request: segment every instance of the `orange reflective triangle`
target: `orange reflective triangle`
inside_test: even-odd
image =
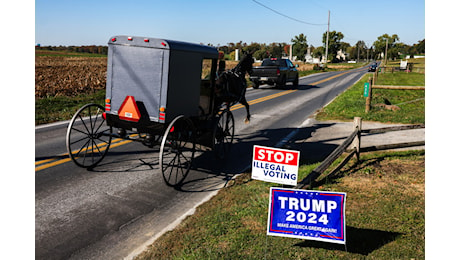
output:
[[[121,106],[118,112],[119,118],[124,120],[138,122],[140,118],[140,113],[135,100],[133,96],[127,96]]]

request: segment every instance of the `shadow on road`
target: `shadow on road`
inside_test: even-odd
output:
[[[195,182],[206,181],[211,182],[212,179],[216,179],[221,183],[223,179],[227,183],[236,175],[243,172],[250,172],[254,145],[273,147],[283,138],[294,132],[297,133],[289,140],[285,140],[281,148],[301,151],[300,164],[321,162],[339,145],[328,144],[332,140],[327,140],[319,142],[310,142],[306,145],[305,141],[319,128],[331,127],[334,124],[318,124],[313,127],[300,128],[288,128],[268,129],[256,132],[252,134],[241,136],[242,135],[235,136],[235,140],[227,157],[222,160],[216,160],[213,151],[207,151],[196,157],[193,161],[193,170],[203,173],[197,177],[197,175],[190,174],[186,179],[181,186],[175,188],[186,192],[197,192],[191,187],[198,187]],[[209,191],[208,189],[198,191]]]
[[[300,164],[309,164],[323,161],[338,145],[329,143],[335,139],[324,140],[316,142],[306,142],[318,129],[331,127],[334,123],[328,123],[324,124],[316,124],[312,127],[298,128],[285,128],[267,129],[244,135],[235,135],[233,143],[229,152],[225,158],[221,160],[217,159],[213,151],[198,151],[194,157],[191,171],[183,183],[174,189],[185,192],[205,192],[217,190],[223,185],[226,186],[231,179],[236,175],[243,172],[250,172],[254,145],[273,147],[287,136],[296,133],[288,140],[283,140],[281,148],[300,151]],[[154,170],[159,172],[159,164],[158,157],[159,147],[148,148],[139,144],[138,151],[109,151],[104,161],[94,168],[87,171],[102,173],[131,173]],[[161,178],[161,174],[152,174],[152,178]],[[135,157],[124,155],[135,155],[139,155]]]

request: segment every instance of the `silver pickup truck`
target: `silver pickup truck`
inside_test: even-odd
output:
[[[287,82],[292,82],[294,87],[298,86],[299,77],[297,69],[297,65],[295,66],[289,59],[273,58],[268,58],[263,60],[261,66],[255,66],[250,76],[250,79],[253,83],[253,88],[257,89],[261,84],[267,84],[272,85],[276,84],[277,87],[284,87]]]

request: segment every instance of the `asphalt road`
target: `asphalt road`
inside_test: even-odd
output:
[[[235,175],[250,168],[253,145],[279,146],[295,136],[302,125],[311,115],[361,78],[368,71],[364,68],[347,71],[316,74],[300,79],[299,88],[293,88],[289,83],[284,90],[262,85],[258,90],[251,89],[247,91],[246,97],[249,102],[252,116],[250,124],[244,124],[245,110],[237,105],[232,109],[235,119],[235,139],[228,157],[222,161],[216,161],[212,152],[202,152],[195,156],[193,168],[181,187],[177,189],[165,186],[158,164],[158,155],[159,147],[148,148],[139,143],[129,143],[110,149],[103,161],[91,171],[77,167],[66,157],[65,138],[67,123],[59,123],[36,128],[35,141],[36,166],[35,181],[35,254],[37,259],[120,259],[132,257],[168,229],[172,228],[198,205],[211,197]]]

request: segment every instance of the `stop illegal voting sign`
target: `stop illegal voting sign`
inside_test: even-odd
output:
[[[268,213],[267,235],[306,239],[334,243],[345,244],[345,209],[346,193],[339,192],[319,191],[278,188],[271,187],[270,192],[270,199]]]
[[[298,169],[300,153],[299,151],[294,151],[276,148],[273,148],[255,145],[253,149],[252,178],[258,180],[289,185],[297,185],[298,175]]]

